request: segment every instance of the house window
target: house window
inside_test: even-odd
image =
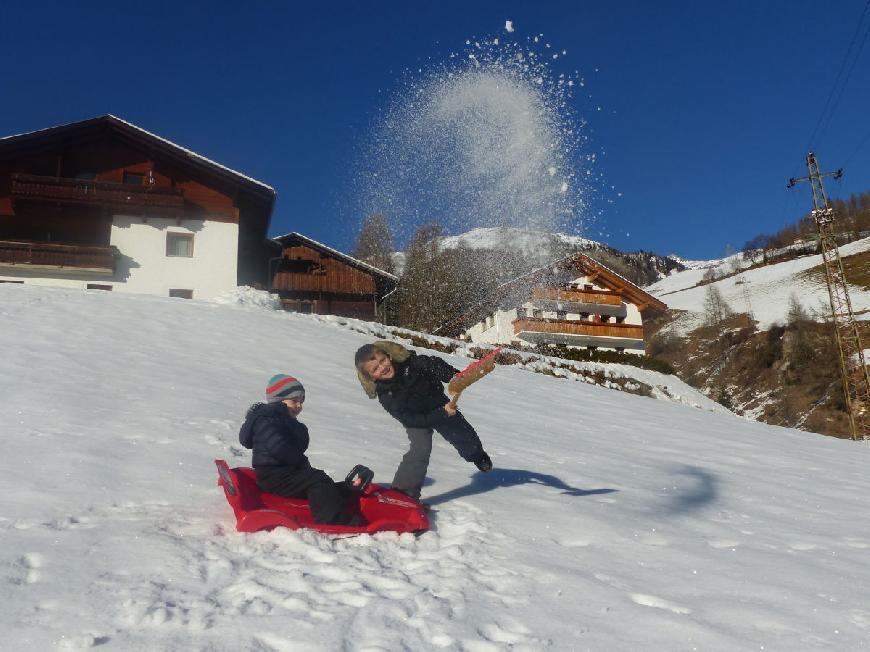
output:
[[[166,256],[173,257],[193,257],[193,234],[189,234],[168,232],[166,243]]]
[[[123,183],[127,185],[137,185],[141,186],[144,182],[145,176],[144,174],[133,173],[124,171],[123,176]]]
[[[86,286],[87,289],[101,290],[106,291],[112,291],[113,287],[112,285],[102,284],[88,283]]]
[[[298,312],[306,314],[312,313],[312,302],[300,302]]]
[[[542,310],[538,309],[533,309],[532,314],[533,318],[542,318],[543,314]]]
[[[584,287],[584,291],[590,292],[593,291],[593,286],[590,284],[585,284]]]
[[[616,323],[620,324],[624,323],[625,319],[625,317],[623,316],[618,316],[620,317],[616,317]]]
[[[586,312],[581,312],[580,315],[581,320],[588,320],[590,316],[590,313]]]
[[[556,319],[561,320],[566,320],[567,318],[567,311],[556,311]]]
[[[609,315],[600,315],[600,322],[603,323],[608,323],[610,320],[611,316]]]
[[[189,299],[193,299],[193,290],[189,289],[169,289],[169,297],[178,298]]]
[[[617,347],[616,346],[615,351],[620,354],[624,353],[625,349],[622,347]]]

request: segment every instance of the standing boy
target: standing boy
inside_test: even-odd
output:
[[[445,395],[443,385],[459,371],[437,357],[417,354],[394,342],[378,341],[363,346],[356,352],[355,361],[359,379],[369,398],[377,397],[382,406],[405,427],[411,445],[397,469],[392,486],[412,497],[419,498],[431,455],[433,430],[438,431],[457,451],[463,459],[473,463],[483,472],[492,470],[492,463],[474,429],[457,409],[456,404]]]

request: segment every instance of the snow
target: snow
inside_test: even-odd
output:
[[[785,322],[791,295],[795,295],[807,310],[819,310],[825,314],[830,313],[830,301],[824,276],[808,277],[804,272],[823,263],[820,253],[754,269],[745,269],[739,274],[722,279],[714,283],[730,307],[737,312],[751,312],[761,330],[777,322]],[[643,289],[667,304],[669,308],[690,311],[681,323],[680,330],[686,331],[702,322],[707,285],[697,285],[709,268],[713,268],[725,273],[745,263],[738,254],[721,260],[707,261],[681,261],[690,268],[670,275]],[[850,284],[849,293],[853,311],[859,319],[870,319],[870,291]],[[870,250],[870,237],[841,246],[839,250],[841,258]]]
[[[279,310],[282,308],[280,299],[277,294],[272,294],[266,291],[258,290],[248,286],[242,286],[210,299],[209,302],[225,305],[235,305],[255,309],[264,309]]]
[[[388,534],[332,539],[307,531],[239,534],[216,480],[213,458],[244,466],[251,457],[235,440],[245,410],[274,372],[291,372],[305,382],[308,398],[302,417],[312,432],[311,462],[339,477],[357,462],[372,467],[379,481],[388,481],[407,445],[403,430],[360,389],[350,362],[356,348],[373,337],[352,320],[289,314],[244,298],[222,303],[0,284],[2,473],[0,480],[0,580],[5,588],[0,633],[3,649],[212,650],[727,650],[849,650],[866,648],[870,637],[870,520],[870,446],[738,419],[731,415],[538,374],[519,367],[501,367],[462,396],[462,410],[478,430],[497,468],[481,475],[438,437],[424,494],[433,505],[433,530],[420,536]],[[453,355],[446,360],[461,367],[469,358]]]

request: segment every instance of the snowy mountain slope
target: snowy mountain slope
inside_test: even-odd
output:
[[[601,247],[601,243],[581,237],[560,233],[550,233],[532,230],[515,228],[486,228],[480,227],[458,235],[442,237],[440,241],[442,246],[446,248],[454,248],[461,245],[474,249],[496,249],[506,246],[534,253],[546,248],[552,242],[576,248],[594,248]]]
[[[825,312],[829,311],[828,291],[824,282],[810,279],[800,273],[823,263],[821,255],[813,255],[745,271],[715,282],[726,302],[737,312],[751,311],[760,329],[765,329],[775,322],[785,322],[790,296],[794,293],[806,309],[814,309],[821,306]],[[707,285],[698,286],[708,268],[730,269],[734,261],[739,262],[739,254],[719,261],[708,261],[705,266],[698,265],[684,271],[674,273],[644,289],[666,303],[670,308],[694,312],[681,322],[685,331],[701,323]],[[850,296],[854,312],[864,312],[859,318],[870,319],[870,292],[860,287],[850,286]],[[870,249],[870,237],[840,247],[840,256],[844,257]]]
[[[621,252],[602,243],[575,235],[526,229],[506,228],[476,228],[462,234],[440,237],[439,242],[442,249],[448,250],[460,248],[518,253],[524,260],[525,271],[548,264],[573,253],[582,251],[636,283],[644,285],[667,274],[676,267],[681,269],[682,265],[675,257],[656,255],[645,251]],[[405,267],[406,257],[405,252],[393,252],[392,261],[397,274],[401,275]],[[523,273],[520,269],[515,274]]]
[[[742,421],[735,417],[502,367],[463,396],[462,409],[475,425],[498,468],[479,475],[440,439],[435,447],[425,494],[435,506],[432,531],[419,537],[382,535],[330,540],[307,531],[237,534],[210,460],[219,456],[238,466],[250,460],[235,438],[243,413],[275,371],[298,374],[309,396],[302,417],[312,431],[311,461],[338,476],[359,461],[373,468],[379,481],[388,480],[404,450],[405,434],[358,386],[350,362],[354,349],[371,338],[328,321],[260,309],[179,300],[0,285],[2,473],[0,477],[0,578],[5,588],[0,633],[3,649],[212,650],[518,650],[861,649],[870,639],[870,570],[867,566],[870,446]],[[456,366],[469,360],[445,355]]]
[[[455,249],[461,246],[471,249],[492,249],[499,250],[508,249],[517,251],[525,255],[538,264],[545,264],[562,255],[563,250],[596,249],[604,246],[599,243],[580,236],[509,227],[502,228],[488,227],[480,227],[461,234],[439,237],[439,245],[445,249]],[[393,257],[394,267],[400,276],[404,268],[406,252],[394,252]]]

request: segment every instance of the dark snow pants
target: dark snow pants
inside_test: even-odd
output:
[[[395,474],[392,486],[418,500],[425,479],[432,448],[433,428],[417,428],[407,427],[406,431],[410,442],[410,448],[403,458]],[[475,430],[459,412],[455,415],[440,422],[434,429],[455,448],[461,457],[467,461],[474,462],[482,457],[483,451],[482,444]]]
[[[340,523],[345,520],[343,513],[351,494],[344,482],[334,482],[324,471],[310,467],[301,469],[290,467],[258,467],[256,471],[258,486],[266,492],[292,498],[307,498],[315,523]]]

